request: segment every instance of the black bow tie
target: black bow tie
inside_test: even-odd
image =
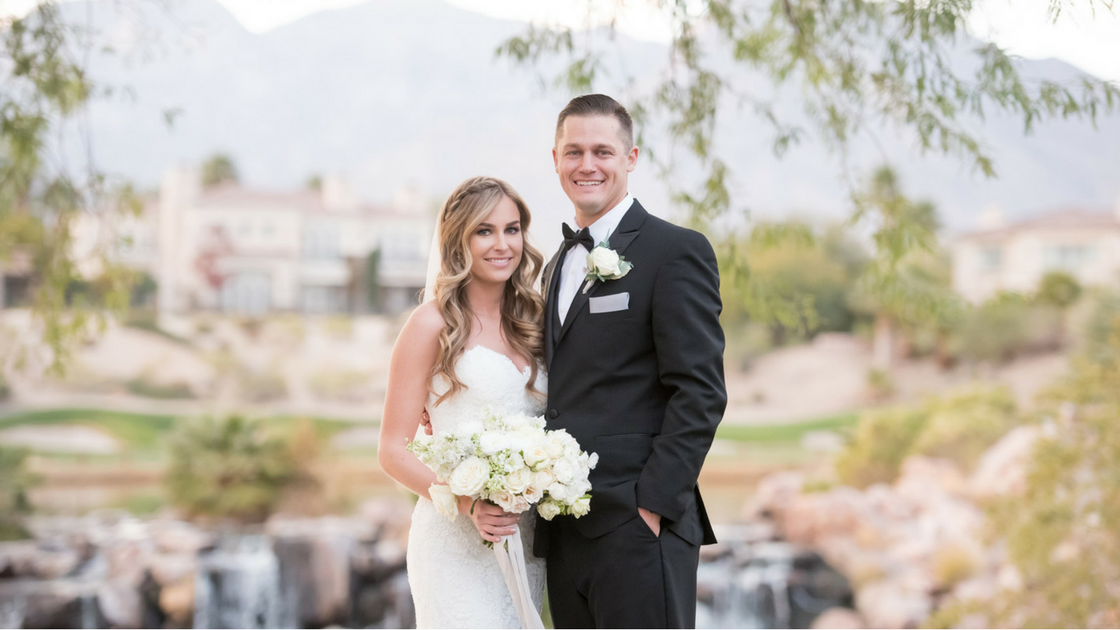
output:
[[[589,252],[596,246],[588,228],[583,228],[577,232],[573,231],[565,222],[562,226],[562,230],[564,238],[564,250],[566,251],[577,244],[581,244],[585,246]]]

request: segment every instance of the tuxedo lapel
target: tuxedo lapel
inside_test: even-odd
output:
[[[641,226],[648,214],[636,200],[621,221],[614,234],[610,235],[608,242],[609,246],[621,256],[630,245],[637,238]],[[581,283],[580,287],[575,296],[560,330],[556,344],[560,343],[575,320],[579,315],[589,299],[604,283],[596,282],[584,292],[585,283]]]
[[[553,257],[542,274],[543,290],[545,297],[544,339],[546,367],[550,367],[554,349],[559,336],[559,319],[556,301],[559,287],[559,277],[565,252],[565,248],[562,244],[560,249]]]

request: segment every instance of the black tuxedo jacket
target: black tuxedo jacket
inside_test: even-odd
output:
[[[600,537],[638,515],[637,506],[662,515],[664,526],[694,545],[716,542],[697,487],[697,477],[727,403],[723,367],[724,335],[718,319],[721,308],[717,260],[705,236],[654,217],[635,201],[609,239],[609,246],[634,265],[624,278],[596,283],[584,293],[582,283],[562,324],[557,313],[558,274],[563,260],[563,247],[546,266],[541,284],[547,300],[545,342],[549,380],[546,418],[549,429],[566,429],[586,451],[599,453],[598,466],[591,472],[591,512],[572,523],[587,538]],[[548,522],[538,518],[535,555],[548,554]]]

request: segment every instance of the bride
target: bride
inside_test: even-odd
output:
[[[541,414],[547,382],[540,365],[543,358],[543,299],[533,286],[544,257],[523,238],[531,219],[524,201],[506,182],[488,177],[475,177],[460,184],[440,209],[437,232],[440,262],[431,296],[413,312],[398,337],[392,355],[378,456],[382,469],[420,497],[413,514],[407,550],[408,576],[416,608],[418,628],[484,627],[519,628],[518,615],[494,554],[480,539],[496,543],[519,527],[524,545],[531,596],[539,614],[544,580],[544,562],[532,556],[534,510],[516,516],[488,503],[459,498],[459,515],[453,522],[436,512],[427,490],[437,477],[405,447],[415,437],[422,414],[427,411],[435,435],[452,429],[457,423],[476,418],[486,406],[497,413]]]

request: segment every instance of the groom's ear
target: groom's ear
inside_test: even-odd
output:
[[[554,169],[557,174],[559,174],[559,170],[557,152],[555,146],[552,150],[552,155],[554,163]]]
[[[628,153],[627,159],[628,163],[627,168],[627,172],[632,172],[636,167],[636,163],[638,156],[639,152],[639,148],[636,146],[632,146]]]

